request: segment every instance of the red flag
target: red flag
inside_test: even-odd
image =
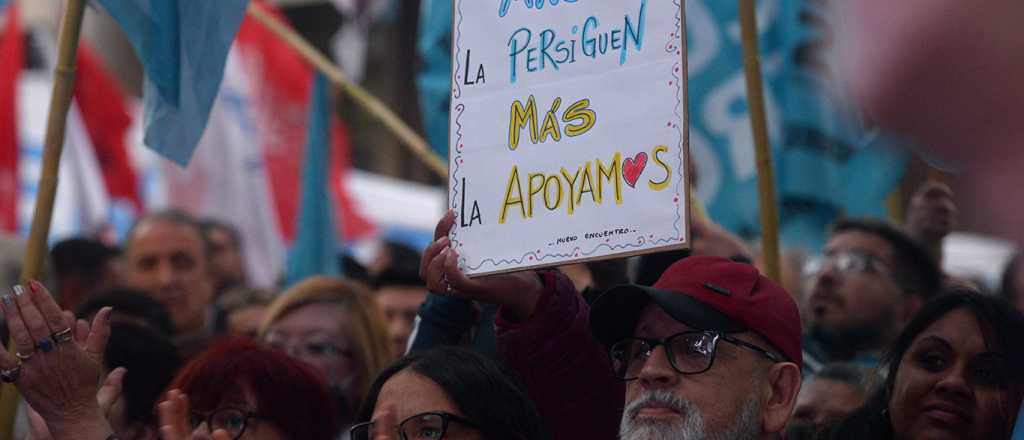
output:
[[[74,91],[74,96],[83,116],[103,178],[108,193],[112,199],[121,199],[130,201],[138,212],[142,211],[143,205],[138,186],[138,178],[127,151],[125,139],[133,120],[128,111],[123,91],[89,47],[83,42],[78,51],[78,60]]]
[[[300,197],[300,181],[308,115],[308,105],[313,76],[312,69],[293,48],[253,19],[246,17],[236,38],[236,45],[254,85],[254,116],[266,142],[263,151],[282,235],[289,243],[295,236],[295,225]],[[348,240],[365,238],[376,229],[355,207],[341,178],[348,169],[349,139],[347,129],[340,120],[336,120],[332,130],[332,161],[330,174],[336,221],[339,227],[338,236]],[[263,1],[259,4],[284,21],[284,16]]]
[[[7,9],[6,16],[6,26],[0,38],[0,230],[11,233],[16,232],[18,228],[18,198],[20,193],[18,178],[18,154],[19,150],[18,137],[17,102],[18,82],[25,60],[25,44],[19,23],[17,3],[12,1]]]

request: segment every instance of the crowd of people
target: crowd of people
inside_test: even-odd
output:
[[[1008,265],[1002,292],[991,292],[941,271],[935,250],[955,223],[955,208],[948,187],[929,181],[911,201],[905,227],[877,219],[845,219],[833,225],[821,258],[806,261],[807,278],[776,284],[760,272],[754,248],[722,229],[695,219],[693,249],[470,279],[459,268],[447,235],[455,220],[453,212],[439,220],[433,241],[422,253],[390,243],[382,263],[344,277],[313,276],[275,292],[248,287],[241,257],[244,244],[229,224],[199,221],[180,211],[160,211],[141,217],[119,248],[83,237],[59,242],[52,249],[52,292],[39,281],[17,286],[0,301],[14,354],[0,354],[0,380],[16,385],[25,400],[17,422],[26,439],[368,439],[748,439],[757,438],[818,439],[1008,439],[1024,396],[1024,335],[1018,257]]]
[[[15,286],[0,297],[4,338],[14,349],[0,354],[0,381],[17,387],[24,400],[19,418],[25,438],[64,440],[216,440],[609,439],[1010,439],[1024,398],[1024,257],[1012,258],[999,289],[991,290],[941,271],[942,239],[956,224],[952,193],[940,183],[927,183],[913,198],[903,227],[877,219],[844,219],[833,226],[821,258],[807,261],[808,279],[789,276],[777,283],[760,273],[754,248],[718,226],[694,218],[691,250],[469,279],[460,269],[447,235],[455,220],[451,211],[438,223],[433,242],[421,253],[390,245],[383,264],[347,272],[348,278],[312,277],[274,293],[248,287],[240,259],[244,244],[228,224],[199,221],[176,210],[151,213],[139,219],[119,248],[84,238],[60,243],[52,248],[52,289],[35,280]],[[994,0],[983,6],[949,0],[884,1],[848,2],[853,51],[847,65],[857,97],[879,126],[914,136],[944,158],[962,162],[970,203],[988,203],[992,227],[1022,243],[1020,205],[1003,199],[1019,185],[1022,96],[1020,1]]]

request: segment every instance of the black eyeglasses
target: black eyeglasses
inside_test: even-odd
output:
[[[476,429],[476,424],[464,418],[445,412],[424,412],[410,417],[401,422],[398,427],[401,440],[439,440],[444,439],[451,421]],[[351,440],[372,440],[379,429],[391,429],[387,427],[378,428],[375,421],[371,421],[355,425],[350,430]]]
[[[254,418],[264,418],[256,413],[229,407],[219,409],[205,416],[195,413],[190,413],[189,418],[190,427],[193,431],[205,422],[208,429],[211,433],[216,430],[221,429],[229,433],[233,440],[239,439],[244,433],[249,423],[249,419]]]
[[[754,352],[776,362],[781,362],[777,356],[758,346],[727,335],[720,332],[710,331],[688,331],[657,339],[630,337],[612,345],[609,352],[616,375],[625,380],[633,380],[638,378],[643,367],[655,348],[660,345],[665,347],[666,355],[672,368],[680,374],[698,374],[709,370],[713,364],[717,347],[719,341],[725,341]]]

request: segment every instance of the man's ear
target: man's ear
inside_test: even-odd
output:
[[[762,427],[764,433],[778,433],[784,430],[792,414],[801,385],[801,370],[796,364],[788,362],[774,364],[767,372],[766,394],[767,398],[762,407]]]

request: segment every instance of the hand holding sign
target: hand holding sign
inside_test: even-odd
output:
[[[435,230],[435,240],[425,251],[421,260],[420,275],[430,291],[501,306],[506,308],[522,320],[530,317],[543,288],[540,279],[534,271],[525,271],[494,275],[471,279],[458,267],[458,253],[450,247],[449,233],[455,222],[455,214],[450,210],[439,222]]]

